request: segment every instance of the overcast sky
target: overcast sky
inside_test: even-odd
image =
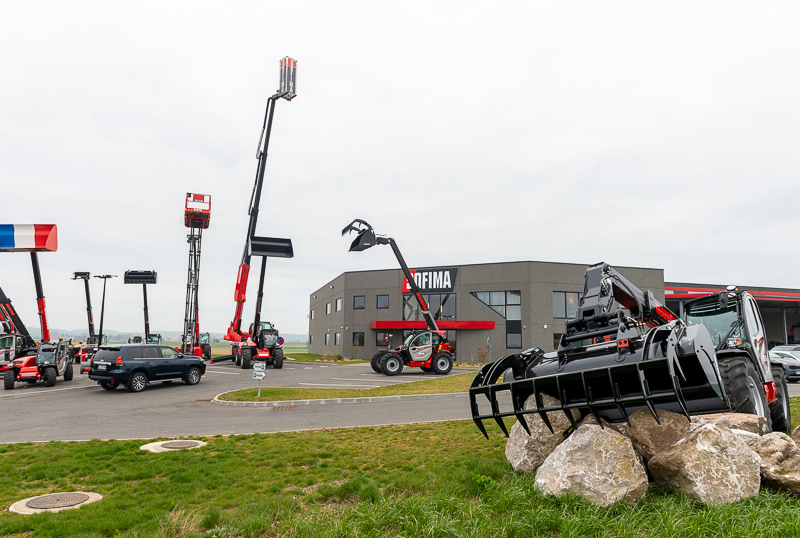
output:
[[[257,163],[255,153],[267,99],[278,87],[278,61],[287,54],[298,61],[297,99],[277,102],[257,234],[293,239],[295,258],[269,260],[263,314],[285,333],[306,333],[309,294],[344,271],[398,268],[388,246],[351,254],[340,230],[356,217],[395,239],[411,267],[526,260],[590,263],[664,268],[666,280],[798,288],[798,198],[800,6],[794,2],[391,2],[170,2],[4,1],[0,3],[0,224],[56,223],[59,235],[59,252],[39,254],[51,328],[86,329],[84,287],[70,278],[75,270],[121,275],[108,283],[105,328],[143,332],[141,286],[123,285],[122,276],[127,269],[156,269],[160,282],[149,289],[151,326],[155,330],[182,330],[188,253],[182,214],[186,191],[212,195],[212,224],[203,237],[200,285],[201,331],[226,332],[234,311],[233,292],[246,234],[247,210]],[[0,254],[0,283],[30,327],[38,326],[32,272],[28,254]],[[259,273],[254,263],[244,324],[252,318]],[[95,320],[99,322],[101,281],[92,279]]]

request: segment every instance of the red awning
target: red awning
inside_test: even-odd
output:
[[[445,330],[476,329],[495,329],[495,321],[444,321],[437,321],[438,329]],[[407,321],[399,320],[395,321],[387,320],[380,320],[370,322],[370,328],[375,330],[384,329],[425,329],[426,325],[425,321]]]
[[[665,293],[665,300],[685,300],[698,298],[720,292],[726,290],[717,288],[686,287],[674,286],[665,286],[665,291],[671,291],[674,293]],[[741,288],[752,294],[756,300],[760,302],[773,301],[800,302],[800,294],[791,292],[775,291],[745,290],[747,288]]]

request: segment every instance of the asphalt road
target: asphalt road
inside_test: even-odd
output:
[[[31,386],[18,383],[13,391],[0,391],[0,442],[40,442],[57,440],[121,439],[242,434],[426,422],[471,418],[467,397],[429,401],[411,401],[305,406],[283,408],[226,406],[210,403],[214,396],[223,392],[258,386],[251,370],[241,370],[228,361],[209,366],[199,385],[188,386],[178,380],[169,384],[154,383],[140,393],[131,393],[122,388],[112,391],[103,390],[84,375],[76,374],[69,383],[59,379],[55,387],[46,388],[41,383]],[[324,388],[367,388],[414,381],[432,377],[418,369],[408,369],[394,378],[374,373],[368,364],[346,365],[322,365],[318,363],[299,363],[287,361],[281,370],[268,369],[261,386]]]

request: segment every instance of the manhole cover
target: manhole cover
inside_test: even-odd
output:
[[[90,498],[88,494],[73,492],[71,493],[60,493],[50,494],[34,498],[26,502],[27,508],[40,509],[44,509],[63,508],[75,506],[85,502]]]
[[[200,446],[200,443],[195,441],[171,441],[160,444],[163,448],[172,449],[179,449],[192,448]]]

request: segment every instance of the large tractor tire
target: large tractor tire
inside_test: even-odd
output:
[[[211,348],[210,344],[205,344],[202,346],[203,352],[203,356],[204,360],[209,361],[211,360]]]
[[[46,387],[51,387],[56,384],[57,374],[56,368],[52,367],[44,368],[43,379],[44,377],[44,383]]]
[[[789,403],[789,396],[783,368],[780,366],[772,366],[772,372],[776,387],[777,401],[769,405],[770,414],[772,422],[773,431],[784,432],[789,432],[791,429],[791,413]]]
[[[250,369],[251,367],[252,355],[252,351],[250,347],[246,346],[241,350],[241,369]]]
[[[386,350],[380,350],[374,354],[371,359],[370,364],[372,369],[377,373],[383,373],[381,369],[381,360],[384,355],[389,352]]]
[[[400,355],[396,353],[386,353],[381,360],[381,369],[384,374],[388,376],[394,376],[399,374],[402,372],[404,365],[403,361]]]
[[[71,381],[73,378],[74,374],[73,363],[70,361],[67,365],[65,370],[63,374],[63,379],[66,381]]]
[[[15,378],[14,371],[11,369],[4,371],[4,390],[10,390],[14,389],[16,379]]]
[[[439,375],[445,375],[449,373],[452,369],[453,365],[453,359],[451,354],[447,352],[441,352],[436,354],[433,358],[431,362],[431,367],[434,372]]]
[[[748,358],[741,357],[735,357],[718,361],[719,369],[732,412],[752,414],[763,416],[767,421],[767,432],[771,431],[771,422],[769,410],[761,381],[753,365]]]
[[[234,348],[233,354],[234,358],[234,362],[235,366],[240,367],[241,365],[241,349],[237,347],[238,348]]]
[[[282,369],[284,361],[284,356],[283,349],[277,347],[273,349],[273,369]]]

